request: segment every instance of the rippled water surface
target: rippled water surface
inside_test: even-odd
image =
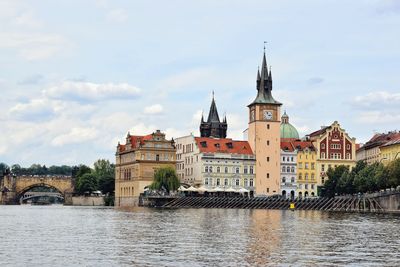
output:
[[[228,209],[202,209],[156,210],[141,208],[128,211],[103,208],[51,206],[0,206],[0,266],[378,266],[400,266],[400,215],[332,213],[312,211],[240,210]]]

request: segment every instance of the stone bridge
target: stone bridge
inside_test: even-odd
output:
[[[4,176],[0,182],[0,204],[13,204],[18,203],[20,198],[28,191],[36,187],[47,187],[52,188],[56,190],[66,199],[71,196],[74,189],[72,177],[66,176]]]

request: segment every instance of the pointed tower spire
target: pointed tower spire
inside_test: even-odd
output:
[[[201,123],[204,123],[204,119],[203,112],[202,110],[201,117]]]
[[[261,79],[259,67],[258,68],[257,72],[257,76],[256,85],[258,91],[260,88],[260,83]]]
[[[210,107],[210,111],[209,112],[207,122],[220,122],[220,121],[217,109],[215,102],[214,96],[214,92],[213,90],[212,98],[212,102]]]

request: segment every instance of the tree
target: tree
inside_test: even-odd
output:
[[[22,169],[20,165],[18,164],[13,164],[11,167],[11,171],[13,174],[18,176],[21,175],[23,170]]]
[[[91,192],[97,190],[98,185],[97,178],[93,173],[85,173],[85,174],[78,178],[76,186],[76,191],[81,194],[85,193],[86,192]]]
[[[340,178],[344,175],[348,175],[349,169],[348,167],[343,165],[339,165],[339,166],[333,169],[329,168],[327,172],[328,180],[325,182],[324,187],[324,195],[329,197],[333,197],[337,191],[337,189],[340,188],[340,184],[338,188],[337,188]]]
[[[114,193],[115,185],[115,166],[108,161],[110,160],[100,159],[94,163],[94,173],[98,179],[99,189],[105,194],[109,193],[110,194]]]
[[[154,190],[160,190],[165,189],[168,193],[171,191],[176,191],[180,185],[180,182],[178,178],[174,168],[170,167],[165,167],[159,169],[155,172],[153,182],[149,187],[150,188]]]
[[[396,187],[400,185],[400,158],[389,163],[387,167],[388,184],[387,187]]]
[[[4,163],[0,163],[0,177],[2,177],[4,175],[8,174],[10,171],[10,169],[8,165]]]

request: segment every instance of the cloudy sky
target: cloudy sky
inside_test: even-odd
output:
[[[202,111],[207,115],[213,89],[220,115],[226,112],[228,120],[228,137],[242,139],[242,132],[247,126],[247,106],[256,96],[255,81],[257,68],[262,58],[263,42],[267,41],[267,61],[272,67],[275,98],[283,103],[293,125],[304,135],[336,120],[359,142],[365,142],[374,132],[400,129],[400,1],[310,1],[246,1],[222,0],[182,1],[56,0],[30,1],[0,0],[0,162],[28,166],[34,163],[50,165],[93,163],[98,157],[113,160],[117,142],[123,140],[128,130],[133,134],[147,134],[157,129],[164,130],[169,138],[197,132]]]

